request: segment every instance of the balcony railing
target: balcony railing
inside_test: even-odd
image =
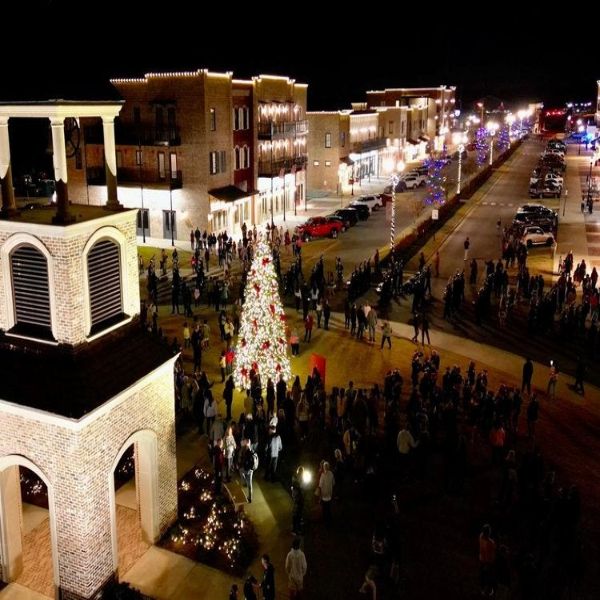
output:
[[[258,170],[259,176],[268,177],[274,177],[279,175],[282,170],[286,173],[290,173],[294,165],[298,171],[299,170],[305,167],[307,163],[307,155],[300,155],[296,157],[289,157],[272,161],[267,160],[263,161],[259,161]]]
[[[169,126],[162,128],[143,126],[139,126],[115,122],[115,137],[117,145],[136,145],[151,146],[155,145],[168,146],[179,146],[181,143],[180,131],[178,127],[174,126]],[[90,125],[85,128],[85,141],[89,144],[104,144],[102,125]]]
[[[164,177],[160,177],[159,173],[153,169],[140,169],[137,167],[122,167],[117,169],[117,178],[118,184],[132,184],[156,187],[163,189],[181,189],[183,185],[182,172],[178,171],[172,173],[166,172]],[[105,167],[88,167],[87,172],[87,181],[88,185],[106,185]]]
[[[277,123],[269,121],[258,123],[258,135],[259,139],[279,139],[291,137],[308,133],[308,120],[300,120],[298,121],[293,121]]]
[[[386,138],[373,138],[375,139],[366,140],[358,142],[353,143],[353,151],[357,153],[362,153],[380,149],[387,146],[387,142]]]

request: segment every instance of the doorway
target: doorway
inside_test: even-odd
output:
[[[176,224],[176,211],[163,210],[163,239],[177,239]]]

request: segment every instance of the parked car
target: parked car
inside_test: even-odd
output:
[[[356,204],[354,205],[350,205],[349,209],[350,208],[354,209],[357,213],[358,219],[364,221],[368,219],[370,215],[370,210],[368,206],[364,204]]]
[[[333,214],[338,217],[340,217],[351,226],[356,225],[359,219],[359,215],[358,211],[354,208],[347,207],[345,208],[336,210]]]
[[[425,176],[416,174],[412,175],[412,174],[404,177],[403,180],[405,184],[407,189],[412,189],[426,185],[427,177]]]
[[[544,231],[540,226],[530,226],[524,228],[523,234],[521,240],[527,247],[531,247],[534,245],[541,245],[552,246],[554,243],[554,237],[552,233]]]
[[[362,196],[356,199],[351,202],[351,206],[362,205],[367,206],[371,211],[375,211],[379,208],[383,206],[383,201],[379,195],[370,195],[368,196]]]
[[[313,217],[302,225],[298,226],[297,231],[306,242],[315,237],[325,237],[329,236],[336,238],[340,232],[344,231],[345,227],[343,223],[336,219],[329,219],[325,217]]]
[[[553,182],[547,181],[549,182],[539,182],[535,185],[530,187],[529,192],[530,197],[536,197],[540,198],[547,197],[554,197],[559,198],[563,187],[558,185]]]
[[[406,185],[403,180],[400,179],[396,185],[395,188],[395,193],[400,193],[406,191]],[[384,194],[391,194],[392,192],[392,184],[388,185],[384,188]]]
[[[528,203],[519,207],[516,214],[533,214],[540,215],[544,216],[548,218],[556,218],[557,215],[555,211],[551,209],[544,205],[535,203]]]

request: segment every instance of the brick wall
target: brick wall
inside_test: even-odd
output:
[[[10,274],[9,255],[1,249],[10,237],[16,234],[25,242],[22,231],[27,228],[31,231],[29,235],[41,241],[52,256],[48,269],[53,271],[54,287],[50,292],[54,301],[56,320],[54,326],[57,342],[74,345],[85,342],[88,333],[86,325],[86,313],[89,309],[85,301],[84,287],[88,285],[84,273],[84,249],[89,239],[101,229],[107,233],[116,230],[124,239],[122,250],[122,261],[126,266],[124,277],[125,281],[123,298],[124,302],[123,310],[126,314],[133,316],[139,313],[139,293],[135,212],[131,211],[124,213],[118,213],[99,219],[92,220],[69,227],[58,227],[41,225],[31,226],[8,221],[0,222],[0,328],[9,329],[10,322],[6,294],[6,289],[10,290],[10,282],[4,280]]]
[[[54,495],[54,510],[58,551],[60,590],[76,597],[89,598],[114,576],[109,482],[114,463],[127,440],[136,432],[149,429],[157,436],[157,510],[159,530],[162,534],[175,519],[177,512],[177,495],[172,360],[143,381],[139,382],[127,396],[111,400],[74,427],[73,421],[26,409],[17,411],[0,402],[0,458],[9,455],[20,455],[32,461],[45,475]]]

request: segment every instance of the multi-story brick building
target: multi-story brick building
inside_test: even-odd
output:
[[[144,539],[153,544],[177,517],[177,496],[173,364],[176,358],[159,341],[143,332],[138,320],[140,309],[135,210],[125,210],[116,202],[114,122],[122,103],[75,103],[52,101],[43,103],[0,105],[0,154],[3,219],[0,224],[0,361],[3,367],[0,383],[0,579],[8,583],[16,580],[24,568],[24,538],[20,469],[28,469],[38,476],[47,492],[50,566],[43,561],[32,566],[39,580],[45,573],[54,586],[54,596],[63,600],[83,600],[100,597],[101,590],[119,575],[116,504],[114,471],[125,451],[134,446],[139,521]],[[49,118],[52,124],[53,158],[57,191],[57,206],[17,213],[10,184],[9,118]],[[107,189],[107,206],[68,206],[65,134],[65,119],[95,117],[103,118]]]
[[[366,177],[387,175],[399,160],[410,161],[425,157],[429,139],[426,135],[427,115],[427,102],[411,98],[402,106],[379,107],[369,108],[363,103],[354,103],[352,110],[309,112],[308,156],[309,160],[308,175],[308,185],[310,190],[324,190],[340,193],[354,192],[354,185]]]
[[[448,141],[448,136],[451,119],[454,114],[456,100],[455,95],[456,87],[442,85],[438,87],[408,88],[387,88],[383,90],[377,90],[367,91],[367,104],[369,108],[412,106],[416,104],[427,107],[427,118],[424,136],[434,143],[437,149],[441,151],[441,146]]]
[[[125,102],[116,126],[118,198],[124,206],[139,208],[137,234],[159,238],[187,239],[191,229],[196,228],[240,234],[241,224],[258,225],[293,208],[304,200],[306,155],[306,106],[307,86],[286,77],[260,75],[249,80],[234,79],[232,73],[216,73],[204,70],[178,73],[150,73],[141,78],[111,80]],[[102,139],[98,125],[89,120],[83,123],[83,143],[78,153],[69,160],[69,180],[73,195],[90,204],[102,204],[104,200],[104,173]]]

